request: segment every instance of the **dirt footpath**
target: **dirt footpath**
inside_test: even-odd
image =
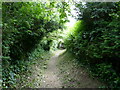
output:
[[[61,88],[61,83],[59,79],[58,74],[59,72],[57,71],[59,71],[56,65],[57,65],[57,61],[58,57],[60,54],[61,53],[65,50],[59,50],[54,52],[55,55],[51,57],[49,61],[48,60],[48,65],[44,75],[43,76],[42,84],[42,88]]]

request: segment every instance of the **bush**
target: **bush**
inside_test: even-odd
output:
[[[47,37],[47,34],[56,30],[61,29],[63,28],[63,24],[67,21],[67,18],[66,11],[64,11],[64,8],[68,8],[68,5],[62,1],[59,6],[57,2],[46,2],[48,3],[42,2],[3,2],[2,5],[2,24],[3,28],[2,43],[2,51],[3,57],[2,55],[3,69],[3,87],[7,87],[5,88],[12,87],[17,87],[15,86],[14,86],[16,82],[16,75],[17,73],[19,77],[20,72],[23,72],[27,70],[27,64],[32,56],[35,58],[34,55],[36,56],[42,52],[44,50],[42,49],[49,51],[50,47],[50,44],[52,40],[46,39],[46,43],[43,43],[41,42],[46,35]],[[36,49],[36,48],[40,48],[41,50]]]
[[[119,79],[120,75],[119,73],[120,71],[120,49],[119,51],[120,45],[120,34],[119,36],[120,31],[119,28],[120,18],[119,14],[120,2],[112,3],[113,2],[106,3],[96,2],[89,2],[84,5],[86,6],[79,6],[81,5],[80,3],[76,4],[76,6],[80,12],[82,13],[78,12],[80,14],[78,17],[78,19],[83,20],[81,21],[85,23],[76,23],[75,27],[73,27],[71,34],[69,32],[68,37],[65,42],[66,42],[66,47],[71,51],[77,56],[79,61],[81,61],[86,64],[89,64],[92,68],[92,66],[96,66],[96,71],[101,71],[99,72],[100,76],[100,79],[101,77],[103,81],[107,82],[110,87],[118,87],[120,83]],[[112,71],[108,71],[112,69],[114,70]],[[111,77],[107,77],[110,75],[112,75]],[[116,80],[118,81],[115,81]],[[117,83],[114,83],[115,82]]]

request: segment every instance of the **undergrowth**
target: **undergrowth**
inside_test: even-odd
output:
[[[32,81],[27,78],[29,78],[34,75],[30,75],[32,74],[34,70],[33,71],[32,66],[39,64],[39,68],[42,70],[45,68],[43,67],[47,64],[45,64],[46,60],[48,60],[51,55],[51,53],[42,49],[43,48],[37,47],[39,48],[35,49],[36,50],[32,53],[31,54],[28,60],[22,61],[15,62],[17,63],[14,65],[10,65],[5,67],[5,72],[3,67],[3,75],[2,79],[3,77],[3,81],[2,85],[3,83],[3,88],[8,88],[8,86],[12,88],[26,88],[24,87],[28,88],[31,87],[35,87],[34,83],[36,82],[33,80]]]

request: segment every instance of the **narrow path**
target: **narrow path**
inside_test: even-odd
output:
[[[61,53],[65,51],[63,50],[59,50],[54,52],[55,55],[51,57],[49,61],[48,60],[48,65],[44,75],[43,76],[42,84],[42,88],[60,88],[61,87],[61,83],[58,76],[58,71],[59,71],[56,65],[57,65],[57,61],[58,57],[60,54]]]
[[[44,88],[97,88],[105,85],[101,83],[95,78],[93,78],[89,75],[89,71],[86,71],[88,70],[80,66],[79,65],[73,56],[73,55],[67,52],[64,51],[66,50],[58,50],[54,52],[54,56],[51,57],[49,61],[48,59],[48,63],[47,70],[46,68],[43,76],[43,77],[41,81],[41,86],[39,87]]]

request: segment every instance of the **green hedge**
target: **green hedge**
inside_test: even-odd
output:
[[[76,33],[74,34],[69,34],[68,37],[65,42],[66,42],[66,48],[70,49],[73,53],[75,53],[78,58],[78,60],[86,64],[89,64],[94,70],[93,71],[104,81],[111,87],[119,87],[120,85],[120,43],[120,10],[119,12],[120,7],[120,3],[118,2],[114,3],[110,2],[106,3],[96,2],[92,2],[90,3],[86,3],[84,9],[80,3],[76,4],[77,9],[78,7],[79,13],[78,19],[82,20],[83,21],[78,21],[73,29],[73,31],[71,31]],[[94,68],[92,67],[93,65],[94,67]],[[82,11],[81,13],[79,12]],[[82,23],[77,23],[80,22]],[[113,71],[108,71],[111,70]],[[110,76],[112,77],[109,77]]]
[[[5,88],[11,87],[15,87],[16,79],[18,77],[15,77],[16,73],[24,71],[28,70],[27,69],[27,62],[34,53],[36,49],[36,48],[40,48],[41,50],[35,53],[39,53],[42,52],[43,49],[47,51],[49,51],[50,47],[50,43],[53,41],[48,39],[47,38],[46,43],[41,42],[45,35],[46,37],[47,35],[47,34],[56,30],[61,29],[63,28],[63,24],[67,21],[66,11],[65,13],[64,8],[67,8],[68,6],[67,4],[63,2],[59,2],[60,5],[59,6],[57,2],[3,2],[2,5],[2,26],[3,30],[2,39],[2,51],[3,57],[2,55],[3,77],[3,87],[7,87]]]

